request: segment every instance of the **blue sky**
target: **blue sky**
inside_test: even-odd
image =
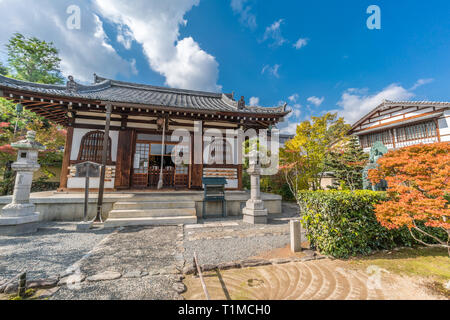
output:
[[[294,132],[296,123],[327,111],[336,111],[351,124],[384,99],[399,100],[428,100],[449,101],[450,75],[450,2],[434,0],[424,1],[401,0],[379,1],[351,0],[337,1],[211,0],[142,0],[128,1],[122,0],[62,1],[0,0],[0,11],[6,10],[10,13],[2,24],[0,59],[5,60],[4,45],[12,33],[17,31],[51,41],[61,50],[63,73],[85,82],[90,81],[93,73],[127,81],[193,89],[235,92],[237,96],[244,95],[248,103],[271,106],[286,102],[294,112],[281,127],[284,132]],[[381,30],[369,30],[365,24],[369,16],[365,11],[370,5],[378,5],[381,11]],[[65,24],[68,17],[66,10],[73,3],[80,8],[81,20],[80,29],[69,30]]]

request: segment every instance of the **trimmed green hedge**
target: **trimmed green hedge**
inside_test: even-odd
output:
[[[376,250],[393,248],[399,246],[412,246],[415,242],[406,228],[395,230],[388,230],[379,224],[374,213],[374,204],[387,200],[386,193],[366,190],[348,191],[328,190],[330,191],[302,191],[299,195],[300,212],[302,213],[302,224],[308,231],[308,238],[312,246],[318,249],[321,253],[340,258],[361,254],[368,254]],[[444,236],[441,230],[434,228],[427,228],[429,232],[439,236]]]

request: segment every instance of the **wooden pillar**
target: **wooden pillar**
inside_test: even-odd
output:
[[[118,143],[118,148],[116,165],[115,188],[118,189],[126,189],[130,188],[131,184],[131,173],[133,157],[134,139],[135,130],[128,128],[119,132]]]
[[[62,164],[60,179],[60,186],[59,190],[61,191],[67,189],[68,176],[69,174],[70,158],[72,149],[73,135],[74,130],[73,126],[71,126],[67,128],[67,132],[64,150],[64,154]]]
[[[394,128],[395,129],[391,129],[392,138],[393,148],[396,149],[396,129]]]
[[[239,190],[243,190],[243,165],[241,164],[239,165],[238,166],[238,188]]]
[[[191,151],[192,159],[190,178],[189,189],[202,189],[203,165],[203,123],[194,129],[194,138],[192,144],[193,147]],[[196,154],[197,152],[197,157],[200,157],[200,150],[201,149],[201,164],[195,163]],[[197,132],[197,136],[195,135],[197,129],[201,132]],[[201,148],[196,151],[196,150],[199,146]]]
[[[437,118],[435,118],[434,121],[435,121],[436,131],[438,142],[441,142],[441,139],[439,126],[439,122]]]
[[[97,205],[97,212],[96,217],[94,221],[97,222],[103,222],[102,219],[103,203],[104,191],[105,177],[106,173],[107,155],[109,136],[110,127],[110,123],[112,111],[112,104],[107,104],[106,107],[106,121],[104,134],[104,138],[102,152],[102,160],[100,176],[98,196]]]

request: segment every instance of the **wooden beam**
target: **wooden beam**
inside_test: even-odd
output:
[[[64,153],[61,172],[60,177],[60,189],[66,189],[67,187],[68,178],[70,162],[70,158],[72,149],[73,135],[74,128],[73,127],[69,127],[68,129],[67,127],[67,133],[64,151]]]

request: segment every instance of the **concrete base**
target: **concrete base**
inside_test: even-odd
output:
[[[48,192],[33,193],[30,200],[36,207],[35,211],[40,212],[40,221],[79,221],[83,220],[84,208],[84,193],[62,193]],[[194,201],[197,215],[198,217],[202,217],[203,191],[163,191],[159,192],[134,191],[112,192],[105,193],[103,209],[102,220],[106,221],[115,203],[148,201],[152,202],[157,201]],[[227,209],[227,216],[238,216],[242,214],[242,210],[250,196],[249,192],[241,191],[226,191]],[[282,200],[281,196],[272,194],[262,193],[261,197],[264,202],[264,206],[268,211],[268,215],[282,213]],[[207,217],[221,215],[222,213],[222,202],[208,202],[207,207]],[[88,219],[91,220],[95,218],[96,214],[97,194],[93,193],[89,196],[88,211]],[[0,208],[12,202],[11,196],[0,197]]]
[[[80,232],[84,232],[88,231],[92,228],[93,222],[94,221],[90,221],[84,222],[85,221],[78,223],[76,227],[76,231]]]
[[[267,216],[258,216],[248,215],[244,215],[243,217],[243,221],[246,223],[253,224],[267,224]]]
[[[37,231],[39,223],[39,213],[35,213],[27,216],[17,217],[0,217],[0,235],[12,236],[29,234]]]
[[[243,214],[243,220],[245,223],[254,224],[267,224],[268,216],[268,210],[266,209],[261,209],[257,210],[248,208],[244,208],[242,212]]]

